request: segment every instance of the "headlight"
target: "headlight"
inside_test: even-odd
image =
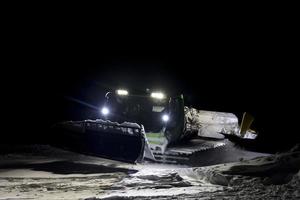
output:
[[[169,115],[165,114],[162,116],[162,120],[165,122],[168,122],[169,120]]]
[[[128,91],[126,90],[118,89],[120,90],[116,90],[116,93],[119,95],[128,95]]]
[[[164,99],[165,97],[165,95],[163,93],[159,92],[153,92],[152,94],[151,92],[151,97],[157,99]]]
[[[109,114],[109,109],[107,107],[104,107],[101,109],[101,113],[105,116]]]

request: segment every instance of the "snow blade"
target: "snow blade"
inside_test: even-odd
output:
[[[249,129],[251,125],[254,120],[254,117],[248,113],[246,112],[244,112],[241,124],[240,133],[241,137],[245,137],[244,136]]]
[[[53,128],[53,136],[56,142],[53,145],[61,148],[80,153],[99,157],[126,162],[133,163],[143,159],[144,154],[145,140],[143,126],[139,126],[138,124],[125,122],[121,124],[102,120],[85,120],[83,121],[69,121],[56,124]]]

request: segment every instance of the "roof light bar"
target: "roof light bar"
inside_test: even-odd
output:
[[[119,89],[115,91],[117,92],[116,93],[119,95],[124,96],[128,95],[128,91],[127,90]]]
[[[163,93],[159,92],[153,92],[152,94],[151,92],[151,97],[157,99],[164,99],[165,97],[165,95]]]

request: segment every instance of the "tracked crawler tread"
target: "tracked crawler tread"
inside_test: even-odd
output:
[[[161,163],[180,164],[193,165],[193,163],[201,162],[205,163],[205,157],[208,157],[206,156],[215,152],[222,152],[222,148],[223,150],[227,144],[224,140],[217,140],[195,139],[180,145],[174,146],[169,147],[163,154],[159,151],[155,151],[153,152],[157,162]]]

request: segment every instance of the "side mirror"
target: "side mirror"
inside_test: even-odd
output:
[[[108,99],[110,98],[111,92],[107,92],[105,95],[105,98]]]

